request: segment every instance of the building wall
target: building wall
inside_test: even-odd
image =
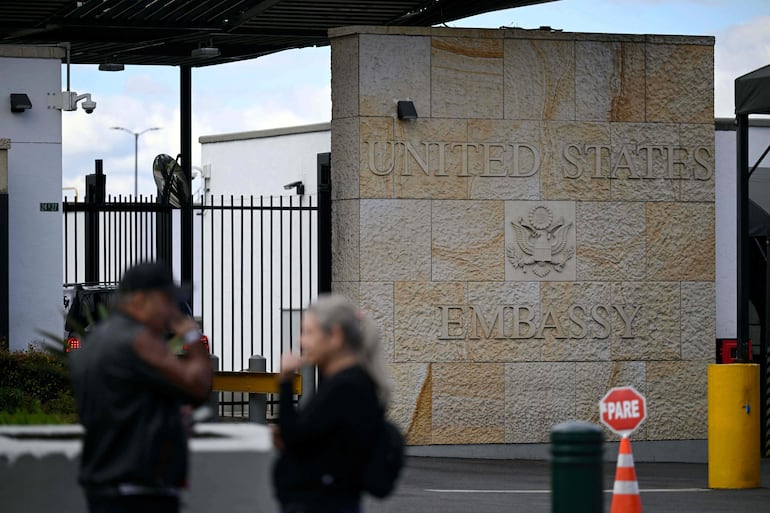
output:
[[[61,111],[48,108],[48,94],[61,91],[61,60],[64,50],[57,48],[11,47],[0,50],[0,138],[9,138],[11,146],[8,152],[9,172],[9,227],[10,349],[24,349],[31,343],[43,339],[38,330],[59,333],[63,332],[62,275],[62,230],[61,211],[41,211],[41,203],[53,203],[60,205],[62,180],[61,157],[62,148]],[[10,93],[27,93],[33,108],[23,113],[10,113],[9,99]]]
[[[735,339],[737,335],[737,262],[736,177],[736,134],[734,125],[727,127],[718,122],[715,136],[716,142],[716,263],[717,338]],[[770,162],[764,161],[750,179],[750,198],[762,206],[766,211],[770,211]],[[749,160],[753,166],[770,143],[770,126],[753,122],[749,132]]]
[[[574,418],[598,422],[598,401],[611,386],[633,385],[648,397],[648,419],[634,438],[645,440],[705,439],[706,435],[706,367],[713,356],[715,333],[715,242],[713,76],[713,37],[695,37],[582,34],[516,30],[467,30],[393,27],[332,30],[333,289],[355,298],[378,322],[384,334],[396,391],[391,415],[406,430],[410,444],[546,443],[552,425]],[[409,122],[396,119],[395,99],[412,99],[420,118]]]
[[[286,191],[282,186],[300,179],[305,185],[307,195],[315,194],[317,190],[316,155],[330,151],[330,128],[328,123],[281,129],[206,136],[199,138],[202,145],[202,166],[210,169],[209,190],[214,196],[225,195],[254,195],[277,196],[294,194],[294,191]]]

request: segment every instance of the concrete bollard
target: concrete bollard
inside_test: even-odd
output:
[[[587,422],[575,421],[560,424],[554,427],[551,432],[552,456],[551,464],[552,478],[552,513],[603,513],[603,433],[600,427]]]
[[[250,393],[248,402],[249,406],[249,422],[263,424],[267,423],[267,394],[256,394]],[[254,355],[249,358],[249,364],[248,368],[249,372],[266,372],[266,358],[260,355]]]

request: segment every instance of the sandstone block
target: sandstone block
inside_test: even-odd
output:
[[[703,123],[713,123],[714,83],[714,58],[713,47],[709,45],[647,44],[646,49],[646,109],[648,122]]]
[[[332,281],[332,293],[341,295],[346,297],[358,305],[360,302],[360,282],[342,281]]]
[[[416,445],[430,444],[432,440],[432,408],[431,365],[422,363],[400,363],[390,365],[393,388],[392,398],[388,414],[389,418],[399,427],[405,435],[408,443]]]
[[[639,43],[612,41],[578,41],[575,46],[576,62],[576,119],[583,121],[604,121],[645,122],[645,45]]]
[[[504,98],[506,119],[556,120],[575,120],[575,47],[573,41],[505,39],[504,44]]]
[[[645,263],[646,231],[646,212],[644,203],[592,202],[578,202],[577,207],[577,225],[579,229],[577,235],[577,279],[582,281],[595,280],[619,281],[628,280],[643,280],[646,274]]]
[[[358,148],[359,162],[360,198],[392,198],[394,193],[395,167],[400,159],[396,151],[394,127],[395,123],[392,117],[384,118],[365,117],[360,119],[359,133],[360,139],[360,144]]]
[[[438,305],[463,305],[464,285],[459,283],[419,282],[397,282],[394,286],[394,316],[395,362],[439,362],[467,360],[467,346],[462,331],[463,315],[462,310],[445,310],[450,325],[448,336],[442,335],[442,310]]]
[[[679,129],[677,125],[668,124],[612,123],[611,128],[611,148],[609,156],[611,183],[611,198],[616,201],[675,201],[680,199],[681,183],[676,169],[668,167],[672,162],[669,147],[680,147]]]
[[[381,348],[388,361],[392,362],[394,358],[393,336],[394,326],[394,288],[393,283],[369,282],[360,282],[360,299],[359,303],[360,307],[376,324],[380,335]]]
[[[586,361],[609,360],[613,336],[622,334],[625,327],[619,313],[612,308],[611,287],[609,283],[593,282],[541,283],[541,304],[540,329],[531,343],[543,346],[542,360],[562,362],[569,361]]]
[[[332,88],[332,120],[343,118],[357,116],[359,111],[359,53],[358,48],[359,36],[355,35],[336,39],[331,46],[331,64],[332,72],[331,76]]]
[[[431,231],[431,201],[421,200],[361,200],[360,217],[360,274],[362,281],[430,280],[431,271],[431,239],[425,236]]]
[[[395,137],[401,144],[395,149],[396,161],[393,172],[395,198],[463,199],[468,197],[468,174],[462,148],[467,139],[467,124],[466,120],[433,118],[431,119],[419,119],[409,123],[401,122],[395,124]]]
[[[607,154],[610,143],[610,123],[544,122],[542,126],[544,143],[543,162],[540,175],[541,185],[541,198],[552,200],[610,200],[610,161]]]
[[[503,39],[479,39],[444,37],[433,37],[432,42],[431,75],[431,114],[435,117],[462,118],[492,118],[503,119]],[[475,101],[467,101],[472,97]]]
[[[432,279],[436,281],[498,281],[504,279],[504,262],[502,256],[504,252],[504,203],[500,201],[467,201],[434,201],[432,207]]]
[[[612,360],[679,360],[681,356],[680,322],[681,314],[681,300],[679,282],[626,282],[612,284],[612,305],[627,305],[628,317],[634,316],[631,326],[633,336],[628,338],[626,330],[615,330],[613,336]]]
[[[682,360],[707,360],[715,358],[716,317],[715,286],[714,282],[681,282],[682,294],[682,305],[681,328],[682,354]]]
[[[703,439],[707,437],[707,361],[682,361],[680,362],[647,362],[647,396],[648,418],[645,422],[648,440],[672,440]]]
[[[543,168],[542,149],[544,145],[539,121],[521,121],[470,119],[468,123],[468,140],[475,144],[486,143],[486,147],[469,148],[468,159],[470,197],[474,199],[524,199],[534,200],[540,198],[540,174]]]
[[[360,235],[360,225],[359,200],[336,200],[332,206],[332,223],[335,228],[332,232],[332,278],[333,282],[348,281],[358,281],[360,277],[359,269],[360,255],[359,239]]]
[[[355,118],[346,118],[342,119],[334,119],[332,123],[331,138],[332,169],[332,181],[333,185],[332,194],[334,199],[358,199],[360,193],[359,150],[359,120]]]
[[[647,203],[647,280],[713,281],[715,276],[715,208],[713,204],[691,203],[670,203]]]
[[[576,380],[576,363],[511,363],[505,365],[505,443],[544,443],[549,441],[550,430],[554,425],[575,418]]]
[[[443,363],[433,365],[432,393],[433,413],[433,422],[432,443],[437,444],[458,444],[503,443],[505,439],[504,409],[505,401],[505,364],[483,363]]]
[[[540,319],[540,284],[536,282],[468,282],[465,286],[465,299],[467,307],[463,321],[467,339],[468,360],[480,362],[499,362],[538,361],[542,360],[542,344],[528,338],[520,339],[511,338],[516,333],[525,336],[534,335],[534,330],[530,330],[525,323],[514,328],[514,314],[512,310],[499,311],[501,305],[511,305],[530,307],[530,312],[519,310],[516,314],[518,318],[531,316],[535,319]]]
[[[419,116],[431,117],[431,38],[423,36],[390,36],[363,34],[359,37],[360,116],[395,116],[396,108],[394,100],[410,98],[414,103]],[[389,51],[381,51],[386,47]]]
[[[713,124],[689,124],[680,126],[680,139],[682,147],[686,149],[686,154],[681,156],[683,163],[683,168],[680,174],[683,178],[682,183],[682,201],[713,202],[715,197],[715,133]]]

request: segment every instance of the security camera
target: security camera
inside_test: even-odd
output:
[[[83,109],[87,114],[91,114],[95,110],[97,103],[89,99],[82,102],[82,105],[81,103]]]
[[[75,91],[63,91],[59,94],[55,94],[51,96],[53,105],[49,104],[49,108],[51,107],[65,111],[75,111],[77,108],[77,104],[82,101],[82,107],[85,112],[89,114],[93,113],[96,107],[96,102],[92,101],[90,92],[78,95]]]

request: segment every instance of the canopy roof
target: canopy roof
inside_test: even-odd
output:
[[[551,1],[546,0],[201,0],[4,0],[0,4],[0,44],[52,44],[71,42],[71,62],[90,64],[110,63],[203,66],[252,58],[286,49],[328,45],[327,29],[351,25],[396,25],[429,26],[491,11]],[[221,55],[209,58],[191,57],[191,51],[202,46],[220,48]]]
[[[736,114],[770,114],[770,64],[740,77],[735,80],[735,110]]]

